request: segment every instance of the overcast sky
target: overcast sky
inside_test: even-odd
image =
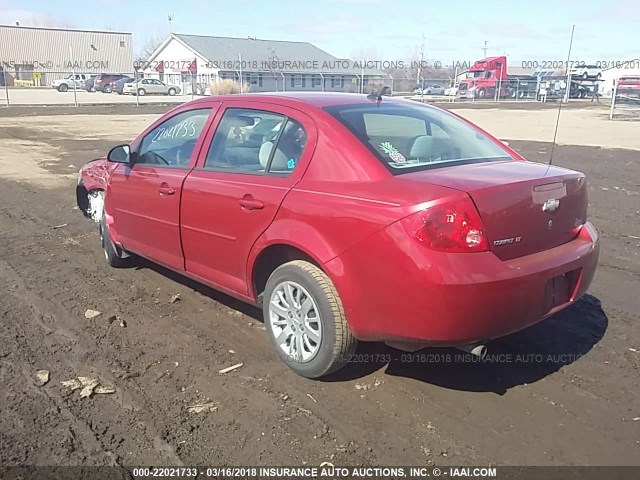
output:
[[[564,2],[556,0],[537,0],[533,2],[456,0],[431,2],[423,0],[316,0],[305,2],[301,0],[98,0],[70,2],[66,0],[0,0],[0,24],[13,24],[45,26],[64,26],[83,29],[112,29],[132,32],[137,52],[150,37],[165,37],[169,31],[168,14],[174,15],[170,30],[177,33],[241,37],[253,36],[264,39],[307,41],[340,58],[364,58],[380,60],[408,59],[418,51],[424,34],[425,58],[447,64],[453,61],[472,61],[482,57],[484,42],[487,41],[488,55],[508,55],[513,62],[525,60],[551,61],[566,60],[572,23],[576,25],[572,60],[577,61],[614,61],[640,57],[638,22],[640,18],[640,0]]]

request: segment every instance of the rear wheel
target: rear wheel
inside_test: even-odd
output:
[[[278,355],[287,366],[298,374],[308,378],[318,378],[336,371],[346,365],[357,344],[348,326],[345,313],[337,290],[327,275],[319,268],[311,263],[301,260],[296,260],[284,264],[275,269],[269,278],[265,287],[263,311],[266,328],[271,342]]]
[[[176,91],[175,88],[169,88],[168,93],[169,96],[174,96],[176,95]]]

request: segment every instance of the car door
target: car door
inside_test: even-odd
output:
[[[272,222],[285,196],[301,177],[313,153],[317,136],[315,124],[308,116],[297,110],[281,106],[246,101],[242,102],[228,102],[219,114],[215,130],[209,134],[197,165],[185,181],[181,214],[182,239],[187,272],[219,287],[241,295],[250,295],[247,283],[247,260],[253,244]]]
[[[206,105],[186,106],[172,113],[170,117],[163,117],[143,133],[132,145],[132,164],[118,165],[111,178],[106,197],[106,211],[113,216],[113,226],[118,240],[126,249],[177,270],[184,270],[184,261],[180,239],[179,216],[183,181],[194,166],[204,135],[200,134],[205,131],[220,103],[211,103]]]
[[[151,79],[150,92],[150,93],[157,94],[165,94],[167,93],[167,89],[165,85],[163,83],[156,79]]]

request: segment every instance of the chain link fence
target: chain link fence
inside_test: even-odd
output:
[[[198,97],[212,95],[212,87],[218,82],[229,79],[235,81],[243,92],[276,92],[301,91],[370,93],[377,92],[387,95],[401,96],[422,102],[511,102],[552,101],[566,100],[567,80],[560,78],[551,79],[526,77],[501,80],[477,82],[472,78],[463,78],[455,73],[435,70],[416,75],[412,72],[393,72],[389,74],[371,75],[365,73],[348,75],[308,73],[226,71],[206,74],[186,72],[172,73],[141,71],[120,72],[117,76],[110,75],[97,89],[94,83],[98,75],[64,71],[50,71],[0,68],[0,105],[11,106],[38,105],[150,104],[157,103],[182,103]],[[594,82],[576,82],[572,80],[570,84],[569,99],[587,99],[594,95]],[[123,77],[129,78],[126,82],[117,80]]]

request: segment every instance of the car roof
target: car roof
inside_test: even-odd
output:
[[[207,103],[212,100],[217,101],[237,101],[241,100],[262,102],[293,106],[302,106],[323,107],[340,105],[367,104],[376,101],[364,94],[348,93],[320,92],[274,92],[272,93],[250,93],[226,95],[212,96],[206,98],[195,100],[191,103]],[[380,102],[383,104],[387,103],[398,104],[406,104],[409,100],[396,99],[386,96],[382,96]]]

